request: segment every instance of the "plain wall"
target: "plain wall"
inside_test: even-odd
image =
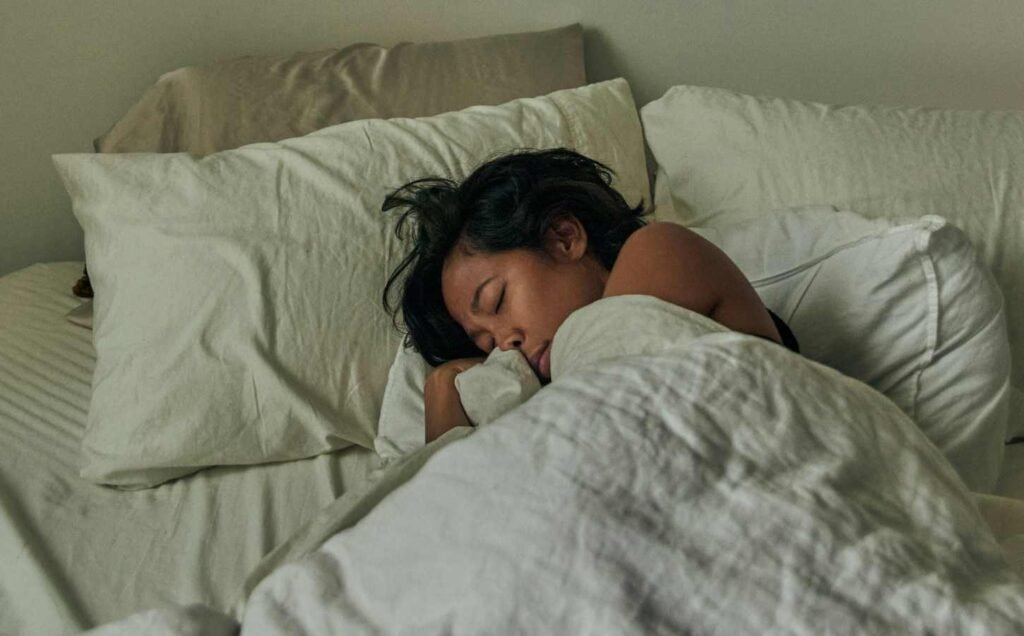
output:
[[[550,28],[578,21],[584,26],[589,79],[629,78],[639,105],[657,97],[669,86],[684,83],[726,87],[745,92],[840,103],[881,103],[993,109],[1024,109],[1024,36],[1024,3],[1006,0],[731,0],[707,1],[629,0],[276,0],[0,0],[0,275],[39,261],[83,259],[81,234],[49,157],[54,153],[91,151],[91,140],[104,132],[160,74],[181,66],[241,55],[275,54],[342,46],[364,40],[388,45],[403,40],[430,41]]]

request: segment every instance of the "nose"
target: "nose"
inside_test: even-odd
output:
[[[506,351],[512,349],[520,349],[523,344],[523,339],[522,334],[516,331],[512,331],[501,338],[498,345],[501,350]]]

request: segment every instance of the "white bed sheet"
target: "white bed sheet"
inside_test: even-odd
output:
[[[170,603],[201,603],[217,609],[229,609],[246,575],[262,558],[341,493],[380,465],[373,451],[355,448],[307,460],[272,465],[212,469],[152,490],[127,492],[94,485],[79,478],[79,441],[84,430],[94,358],[90,331],[70,323],[63,316],[80,302],[69,291],[82,270],[82,262],[39,264],[0,278],[0,578],[0,634],[57,634],[74,632],[145,609]]]

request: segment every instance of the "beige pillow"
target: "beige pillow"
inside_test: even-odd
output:
[[[404,43],[388,48],[372,44],[356,44],[345,48],[276,57],[246,57],[183,68],[163,75],[106,134],[94,141],[98,153],[147,152],[188,152],[199,156],[256,142],[273,141],[298,136],[335,124],[359,119],[427,116],[477,105],[491,105],[585,85],[582,27],[576,24],[547,31],[502,35],[439,43]],[[76,284],[75,295],[92,298],[87,271]]]
[[[87,427],[82,443],[84,478],[125,487],[147,487],[216,464],[248,464],[306,457],[356,444],[372,448],[389,368],[400,339],[380,301],[386,279],[406,250],[392,234],[395,215],[380,212],[383,197],[395,187],[428,174],[462,179],[484,159],[518,148],[570,147],[609,165],[619,175],[615,185],[632,206],[646,196],[648,186],[639,120],[627,82],[616,80],[495,106],[482,106],[423,119],[359,120],[279,143],[256,144],[198,159],[187,154],[59,155],[54,158],[85,232],[87,261],[96,291],[93,332],[97,355]]]
[[[180,69],[163,75],[109,131],[95,141],[96,151],[106,153],[143,152],[186,152],[203,155],[255,142],[279,140],[298,136],[332,125],[356,119],[427,116],[477,105],[492,105],[585,84],[582,28],[577,24],[547,31],[493,36],[441,43],[402,43],[389,48],[373,44],[356,44],[348,47],[279,57],[245,57]]]

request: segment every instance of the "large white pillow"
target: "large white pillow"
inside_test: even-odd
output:
[[[770,209],[827,203],[871,217],[917,217],[928,214],[941,215],[963,230],[994,275],[1007,301],[1007,317],[1014,364],[1015,405],[1012,425],[1015,432],[1024,433],[1024,264],[1024,112],[961,111],[879,106],[834,106],[781,99],[748,96],[720,89],[678,85],[640,111],[647,139],[657,163],[655,198],[661,218],[689,225],[710,225],[755,217]]]
[[[916,220],[867,219],[854,213],[819,207],[775,211],[753,221],[696,229],[730,256],[742,270],[767,306],[787,322],[800,342],[801,354],[860,380],[883,393],[911,417],[946,456],[972,490],[989,493],[995,486],[1001,466],[1008,419],[1010,366],[1003,298],[990,272],[980,263],[964,233],[938,216],[929,215]]]
[[[380,302],[384,281],[405,251],[392,232],[395,215],[381,214],[381,201],[391,189],[428,174],[462,179],[483,160],[518,147],[570,147],[609,165],[619,174],[615,185],[632,205],[648,192],[642,138],[628,83],[621,79],[495,106],[482,106],[427,118],[354,121],[283,142],[252,145],[198,159],[185,154],[57,155],[55,161],[85,232],[87,263],[96,291],[94,328],[97,362],[87,428],[82,444],[84,478],[125,487],[146,487],[216,464],[245,464],[301,458],[355,444],[372,447],[388,369],[399,338]]]

